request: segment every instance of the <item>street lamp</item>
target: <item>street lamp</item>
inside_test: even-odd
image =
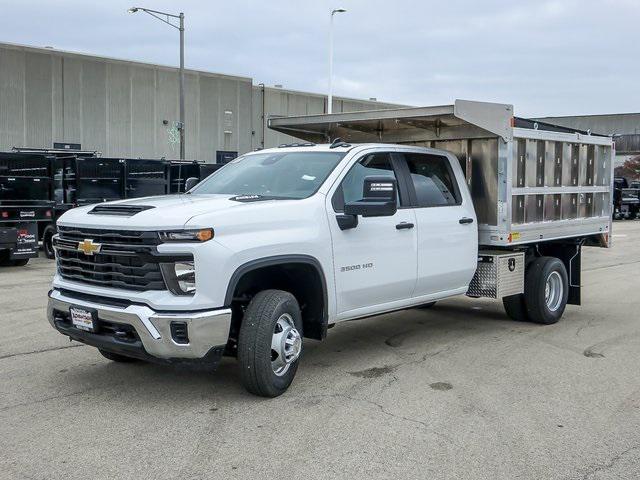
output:
[[[330,18],[329,39],[329,67],[328,90],[328,103],[327,110],[330,115],[332,112],[332,108],[333,94],[332,90],[333,62],[333,21],[334,15],[338,13],[345,13],[347,9],[341,8],[331,10]]]
[[[136,13],[142,11],[179,30],[180,34],[180,57],[179,80],[179,102],[180,106],[179,119],[180,145],[180,159],[185,160],[185,135],[184,131],[185,125],[184,121],[185,119],[184,82],[184,14],[181,12],[177,15],[145,8],[141,7],[133,7],[128,9],[128,13]],[[169,19],[178,19],[178,26]]]

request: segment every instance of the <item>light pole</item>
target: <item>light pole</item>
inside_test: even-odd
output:
[[[336,13],[343,13],[347,11],[344,8],[332,9],[330,16],[329,39],[329,66],[328,89],[328,102],[327,111],[330,115],[332,112],[332,108],[333,94],[332,90],[333,64],[333,18]]]
[[[185,111],[184,88],[184,14],[181,12],[177,15],[145,8],[141,7],[133,7],[128,10],[129,13],[134,13],[142,11],[179,30],[180,36],[180,57],[179,80],[179,121],[180,143],[180,159],[185,160],[185,135],[184,131],[185,127]],[[178,19],[178,26],[169,19]]]

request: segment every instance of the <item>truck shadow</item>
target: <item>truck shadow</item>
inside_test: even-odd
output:
[[[462,300],[456,299],[440,303],[428,310],[407,310],[340,324],[330,330],[325,342],[307,341],[296,384],[302,377],[310,382],[318,375],[327,378],[346,375],[358,365],[378,366],[391,358],[431,356],[460,347],[475,337],[480,339],[495,336],[498,332],[511,331],[521,333],[534,330],[536,326],[515,322],[507,318],[500,305],[494,302]],[[242,399],[246,403],[248,397],[240,383],[236,359],[225,358],[215,372],[179,367],[143,363],[119,364],[106,361],[96,352],[91,351],[94,361],[65,372],[65,380],[72,384],[118,392],[117,397],[123,401],[151,402],[172,409],[177,402],[185,407],[201,407],[204,399],[207,403]]]

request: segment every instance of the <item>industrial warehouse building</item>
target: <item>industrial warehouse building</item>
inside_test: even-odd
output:
[[[179,77],[177,68],[66,52],[52,49],[0,43],[0,152],[14,147],[51,148],[57,143],[79,144],[83,150],[95,150],[108,157],[179,158],[179,135],[175,128],[179,109]],[[328,99],[323,95],[293,91],[258,84],[251,78],[218,74],[204,71],[185,70],[185,108],[186,158],[213,162],[259,148],[270,147],[292,141],[292,137],[267,129],[268,117],[325,113]],[[617,164],[640,154],[640,114],[624,114],[548,117],[537,120],[601,134],[616,135]],[[333,112],[374,110],[399,107],[394,104],[334,97]]]
[[[57,143],[79,144],[83,150],[99,151],[106,157],[179,158],[178,132],[174,129],[179,116],[179,77],[177,68],[4,43],[0,43],[0,152],[14,147],[51,148]],[[276,146],[292,139],[266,128],[266,121],[271,116],[314,114],[327,112],[327,96],[256,85],[251,78],[217,74],[203,71],[185,70],[185,111],[186,158],[210,162],[259,148]],[[392,108],[398,105],[334,97],[333,112],[339,112]]]
[[[536,120],[557,125],[600,134],[613,135],[616,147],[615,165],[619,166],[625,161],[640,155],[640,113],[624,113],[622,114],[584,115],[578,116],[562,116],[544,117]]]

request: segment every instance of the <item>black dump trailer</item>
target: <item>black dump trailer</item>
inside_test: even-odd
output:
[[[122,159],[124,166],[124,183],[125,187],[124,198],[137,198],[149,196],[164,195],[169,193],[169,166],[166,161],[162,161],[150,159]]]
[[[614,180],[613,207],[613,219],[636,219],[640,210],[640,190],[636,187],[630,186],[626,178],[622,177],[615,177]]]
[[[109,201],[184,192],[187,183],[194,184],[216,171],[223,164],[207,164],[196,161],[114,158],[98,157],[97,152],[48,149],[25,149],[0,154],[0,264],[25,264],[29,258],[37,256],[38,241],[42,241],[45,255],[49,258],[55,258],[52,239],[56,232],[56,221],[65,212],[74,207]]]
[[[190,183],[198,183],[223,166],[223,164],[213,163],[215,164],[209,164],[196,161],[169,161],[169,193],[184,193],[187,180],[190,179],[197,179],[197,181],[191,180]]]
[[[26,265],[30,259],[38,256],[39,225],[51,223],[54,215],[52,162],[54,158],[46,154],[0,153],[0,266],[17,266]]]

